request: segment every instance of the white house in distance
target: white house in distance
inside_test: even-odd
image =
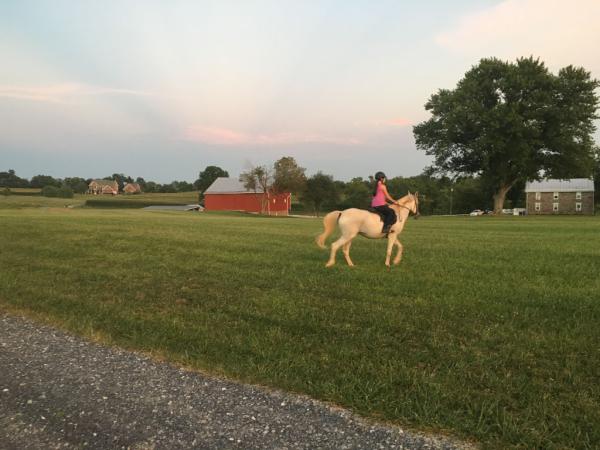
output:
[[[527,213],[532,215],[551,214],[594,215],[594,184],[593,180],[584,178],[575,178],[577,179],[564,180],[548,179],[540,181],[527,182],[525,190],[526,194],[526,205]]]

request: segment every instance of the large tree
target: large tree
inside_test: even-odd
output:
[[[306,183],[305,169],[299,166],[293,157],[283,157],[274,163],[273,187],[274,191],[279,193],[286,192],[297,194],[303,191]]]
[[[502,209],[506,195],[516,183],[548,177],[563,178],[590,176],[593,165],[593,134],[598,98],[595,89],[600,85],[585,69],[568,66],[554,75],[537,58],[519,58],[514,64],[493,58],[481,60],[478,65],[469,70],[454,90],[441,89],[430,98],[425,107],[433,116],[413,128],[417,147],[435,158],[433,166],[438,172],[464,176],[477,175],[494,190],[494,210],[498,212]]]
[[[203,171],[199,172],[199,177],[194,183],[195,188],[201,193],[203,193],[217,178],[222,177],[229,177],[228,172],[221,168],[217,166],[207,166]]]
[[[61,187],[62,183],[60,179],[56,179],[51,176],[47,175],[37,175],[32,177],[30,181],[30,186],[33,188],[42,188],[46,186],[53,186],[58,188]]]
[[[339,192],[331,175],[326,175],[319,171],[318,173],[307,179],[305,190],[302,196],[303,202],[312,205],[315,213],[318,216],[322,206],[326,204],[335,204],[338,200],[339,196]]]

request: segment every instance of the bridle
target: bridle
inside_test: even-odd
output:
[[[412,194],[410,194],[413,199],[415,204],[414,207],[414,211],[413,209],[406,206],[405,205],[397,204],[396,205],[402,208],[406,209],[416,217],[417,217],[421,214],[418,213],[418,199]]]

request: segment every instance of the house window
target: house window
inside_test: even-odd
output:
[[[581,200],[582,198],[582,193],[580,192],[576,192],[576,200]]]
[[[580,202],[578,202],[575,204],[576,208],[576,212],[581,212],[582,210],[582,203]]]
[[[553,212],[558,212],[559,210],[559,203],[555,202],[554,204],[553,202]]]
[[[554,192],[553,195],[553,200],[558,200],[559,198],[559,194],[558,192]]]
[[[541,200],[541,192],[536,192],[535,195],[535,200]]]
[[[536,212],[540,212],[541,210],[541,203],[539,202],[535,202],[535,210]]]

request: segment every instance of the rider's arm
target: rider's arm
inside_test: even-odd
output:
[[[397,201],[390,196],[385,185],[382,182],[382,190],[384,194],[386,199],[390,202],[394,204],[397,204]]]

